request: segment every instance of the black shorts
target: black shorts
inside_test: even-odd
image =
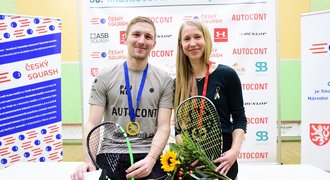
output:
[[[113,155],[109,154],[99,154],[96,159],[97,163],[100,167],[102,170],[99,180],[106,180],[106,176],[112,180],[125,180],[126,178],[126,173],[125,171],[131,166],[130,161],[129,155],[127,154],[123,154],[117,155],[119,154],[114,155],[119,159],[115,160],[111,161],[111,160],[108,161],[106,157],[110,157],[114,158]],[[153,168],[151,173],[146,177],[141,179],[165,179],[167,176],[166,172],[165,172],[161,169],[161,165],[159,157]],[[134,154],[134,162],[136,162],[143,159],[148,154]]]

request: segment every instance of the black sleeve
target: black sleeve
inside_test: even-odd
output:
[[[247,124],[243,99],[242,87],[240,79],[235,70],[231,69],[233,70],[229,71],[228,78],[230,79],[229,88],[231,93],[230,94],[228,98],[229,105],[229,109],[232,116],[233,122],[233,130],[238,129],[243,129],[246,133]]]

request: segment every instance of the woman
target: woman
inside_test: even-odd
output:
[[[191,96],[197,95],[201,95],[205,96],[212,101],[215,106],[220,117],[223,140],[223,153],[213,161],[217,166],[215,171],[226,175],[232,179],[236,179],[238,168],[237,159],[239,154],[246,130],[246,118],[243,103],[242,89],[240,80],[236,72],[230,67],[223,65],[218,65],[210,62],[209,60],[212,50],[212,42],[210,34],[207,27],[201,22],[197,20],[190,20],[183,23],[179,30],[176,63],[176,72],[174,108],[176,109],[182,101]],[[180,129],[176,128],[177,140],[180,140]],[[207,89],[203,86],[206,79],[207,88]]]

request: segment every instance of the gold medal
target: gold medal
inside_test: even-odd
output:
[[[192,132],[192,135],[193,139],[198,140],[196,141],[201,141],[205,139],[207,134],[207,133],[206,129],[201,127],[202,128],[194,128]]]
[[[133,136],[139,133],[140,129],[140,125],[136,120],[135,122],[131,122],[127,123],[126,128],[127,135],[128,134],[132,136]]]

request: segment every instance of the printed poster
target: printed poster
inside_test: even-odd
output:
[[[133,17],[141,15],[149,17],[154,22],[157,29],[156,44],[149,57],[149,62],[168,72],[174,79],[175,75],[176,44],[180,25],[187,19],[198,19],[202,21],[208,26],[212,37],[213,45],[211,61],[227,65],[235,69],[241,80],[248,124],[246,137],[238,161],[250,163],[277,163],[277,125],[278,121],[277,112],[277,64],[278,60],[277,53],[276,0],[262,1],[252,0],[244,1],[234,0],[230,1],[224,0],[211,1],[207,0],[190,1],[186,0],[173,0],[161,1],[157,0],[143,1],[108,1],[92,0],[82,2],[82,61],[84,121],[86,123],[88,116],[88,102],[91,85],[95,76],[105,68],[126,60],[127,48],[123,41],[123,37],[125,33],[127,24]]]
[[[330,26],[326,23],[330,17],[330,11],[324,11],[320,12],[301,14],[301,75],[302,79],[301,88],[302,95],[301,97],[302,107],[301,111],[302,115],[301,120],[301,163],[307,164],[311,164],[323,170],[330,171],[330,166],[329,162],[330,156],[330,115],[329,111],[330,103],[330,78],[329,74],[330,66]]]
[[[0,15],[0,169],[7,167],[16,162],[31,162],[62,161],[63,157],[62,146],[61,97],[61,20],[57,19],[41,17],[33,17],[17,15]]]

